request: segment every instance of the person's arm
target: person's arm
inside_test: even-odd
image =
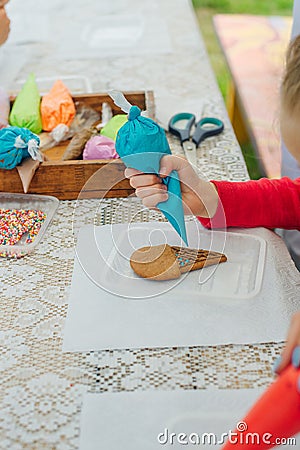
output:
[[[2,1],[0,0],[0,45],[2,45],[7,39],[9,34],[10,28],[10,21],[6,13],[6,11],[4,7],[3,7],[6,2],[7,4],[7,1]]]
[[[218,193],[219,199],[218,207],[215,215],[210,219],[198,218],[204,226],[213,228],[230,227],[257,227],[295,229],[300,229],[300,178],[296,180],[292,180],[288,178],[276,179],[264,179],[241,182],[213,181]]]
[[[185,158],[172,155],[168,155],[161,158],[160,177],[150,174],[141,173],[133,169],[126,169],[125,176],[129,178],[131,186],[136,189],[136,195],[142,199],[145,206],[149,208],[154,208],[160,202],[166,201],[168,197],[166,186],[162,184],[161,177],[167,176],[174,170],[178,171],[185,213],[197,215],[204,226],[213,228],[234,227],[256,227],[260,226],[271,228],[279,227],[289,229],[300,229],[300,178],[293,181],[287,178],[276,180],[263,179],[256,181],[235,182],[219,181],[207,182],[199,178]]]

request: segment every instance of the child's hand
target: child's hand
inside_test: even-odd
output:
[[[2,45],[7,39],[10,29],[10,21],[8,17],[4,8],[2,7],[0,7],[0,45]]]
[[[153,174],[145,174],[134,169],[125,169],[125,176],[130,179],[131,186],[136,189],[136,195],[142,199],[144,206],[151,208],[155,208],[158,203],[166,201],[168,198],[167,187],[162,183],[162,179],[170,174],[173,170],[177,170],[180,179],[183,204],[185,213],[197,215],[203,217],[213,217],[216,211],[218,203],[218,195],[215,187],[213,184],[200,179],[194,171],[192,167],[185,158],[173,155],[167,155],[161,158],[160,169],[160,177]]]
[[[274,371],[279,375],[288,365],[292,363],[296,368],[300,368],[300,310],[292,318],[291,323],[288,334],[287,341],[286,345],[281,355],[275,363],[274,367]]]

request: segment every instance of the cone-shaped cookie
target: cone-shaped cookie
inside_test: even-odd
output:
[[[134,252],[131,257],[130,262],[132,268],[140,277],[156,280],[167,280],[179,278],[181,273],[175,253],[169,245],[162,244],[157,246],[144,247]]]
[[[193,249],[182,247],[173,246],[171,247],[174,252],[179,264],[181,273],[188,272],[192,270],[197,270],[211,265],[215,265],[227,261],[227,257],[224,254],[217,252],[200,249]]]
[[[191,270],[196,270],[211,265],[218,264],[227,260],[226,256],[221,253],[204,250],[198,250],[174,246],[172,247],[166,244],[161,244],[163,245],[144,247],[137,250],[133,253],[130,260],[130,264],[135,273],[144,278],[155,280],[167,280],[179,278],[182,273],[188,272]]]

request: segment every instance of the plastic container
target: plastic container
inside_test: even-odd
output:
[[[32,252],[42,239],[52,219],[59,204],[59,200],[57,198],[50,196],[25,194],[3,193],[0,193],[0,209],[15,209],[38,210],[43,211],[46,215],[46,219],[42,224],[40,230],[31,243],[25,243],[27,235],[23,236],[18,244],[14,245],[0,245],[0,256],[13,257],[19,258]]]
[[[221,300],[234,301],[255,297],[259,292],[261,288],[265,263],[266,243],[262,238],[254,235],[239,233],[204,230],[197,221],[186,222],[187,235],[190,248],[199,248],[224,253],[227,257],[227,262],[197,270],[182,275],[178,280],[156,281],[140,278],[131,269],[129,261],[131,254],[137,249],[145,246],[163,244],[185,246],[169,223],[159,223],[155,222],[109,225],[98,227],[84,227],[80,230],[77,253],[80,263],[90,278],[102,288],[118,296],[129,298],[143,299],[164,294],[183,298],[187,297],[197,299],[201,296]]]
[[[41,96],[49,92],[53,85],[58,79],[62,81],[73,95],[75,94],[92,93],[93,90],[90,79],[86,76],[74,75],[67,76],[63,75],[56,75],[58,76],[42,77],[36,77],[36,82]],[[15,95],[20,91],[26,80],[22,79],[23,80],[18,80],[15,84]]]

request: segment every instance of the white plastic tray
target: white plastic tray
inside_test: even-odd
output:
[[[197,221],[186,222],[189,245],[192,248],[200,248],[225,253],[227,257],[227,262],[185,274],[176,280],[164,281],[156,281],[146,280],[137,276],[130,267],[129,259],[134,250],[150,244],[155,245],[166,242],[171,245],[182,245],[180,238],[168,223],[159,223],[154,222],[113,225],[98,227],[88,226],[81,229],[76,251],[80,264],[90,279],[100,287],[115,295],[128,298],[144,299],[163,294],[194,297],[199,298],[199,295],[210,296],[217,298],[238,299],[253,297],[258,294],[262,283],[265,258],[266,244],[264,240],[257,236],[239,233],[203,230]]]
[[[4,254],[10,257],[19,257],[32,252],[39,243],[44,235],[48,226],[49,225],[58,206],[59,202],[57,198],[50,196],[27,194],[4,193],[0,193],[0,208],[9,209],[16,209],[39,210],[43,211],[46,215],[46,218],[41,227],[33,242],[26,244],[27,243],[22,243],[14,245],[0,245],[0,254]],[[24,241],[22,237],[21,242]]]

